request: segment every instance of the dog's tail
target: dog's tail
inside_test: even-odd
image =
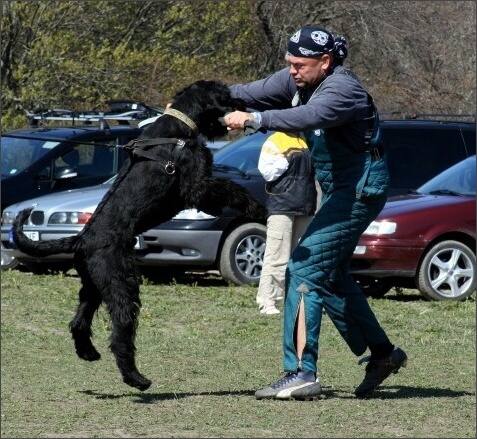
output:
[[[31,256],[42,257],[63,253],[73,253],[78,237],[76,236],[48,241],[33,241],[23,234],[23,226],[34,208],[28,208],[21,211],[17,216],[12,226],[13,240],[19,250]]]

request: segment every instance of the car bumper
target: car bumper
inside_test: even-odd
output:
[[[197,230],[151,229],[142,234],[142,248],[136,249],[136,260],[139,265],[157,266],[164,265],[207,266],[212,266],[216,260],[222,234],[222,232],[217,230]]]
[[[361,239],[356,248],[351,263],[351,273],[376,277],[414,277],[416,273],[420,258],[424,250],[424,246],[416,246],[416,242],[411,242],[406,245],[396,245],[391,242],[370,241]]]
[[[154,228],[143,233],[138,241],[135,257],[137,265],[154,266],[161,266],[176,265],[212,267],[216,262],[222,234],[222,230],[202,230],[166,229]],[[40,258],[31,256],[18,250],[9,240],[8,230],[2,228],[1,238],[2,244],[2,250],[7,256],[17,258],[19,262],[25,263],[58,262],[73,259],[73,254],[60,254]],[[24,228],[25,232],[37,232],[41,241],[51,240],[74,236],[82,229],[74,231],[44,231]]]
[[[39,258],[31,256],[18,250],[9,240],[9,228],[2,227],[1,234],[2,250],[7,256],[16,258],[20,262],[24,263],[33,262],[37,263],[52,262],[59,262],[73,259],[73,254],[62,254],[64,253]],[[83,228],[81,227],[73,231],[46,231],[46,232],[30,229],[25,227],[24,232],[37,232],[38,234],[39,240],[43,241],[52,240],[74,236]]]

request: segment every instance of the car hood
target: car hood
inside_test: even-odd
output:
[[[410,213],[411,212],[426,209],[438,208],[442,206],[455,206],[469,202],[470,199],[475,201],[475,197],[465,196],[438,195],[418,194],[409,194],[390,197],[386,203],[378,218],[381,218]]]
[[[35,210],[41,210],[46,211],[52,209],[56,211],[68,211],[93,212],[110,187],[112,183],[106,183],[90,187],[58,192],[30,199],[10,206],[4,209],[17,212],[36,204]],[[260,177],[245,178],[240,176],[231,177],[230,174],[224,175],[222,173],[221,177],[227,177],[247,188],[248,191],[264,203],[266,196],[264,188],[264,180]],[[220,173],[213,172],[215,176],[219,176]]]
[[[86,188],[69,190],[55,193],[31,199],[9,206],[4,210],[10,210],[19,211],[37,204],[35,209],[47,210],[54,207],[58,211],[70,211],[93,212],[97,205],[111,186],[109,183]]]

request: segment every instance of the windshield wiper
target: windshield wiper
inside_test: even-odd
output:
[[[457,196],[461,196],[464,195],[460,193],[455,191],[444,189],[440,189],[438,190],[430,191],[429,194],[432,195],[450,195]]]
[[[250,177],[249,173],[238,168],[229,165],[221,164],[214,164],[212,169],[219,171],[227,173],[230,172],[235,172],[239,174],[245,178],[245,179],[249,179]]]

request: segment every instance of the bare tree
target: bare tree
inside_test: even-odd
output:
[[[109,99],[124,98],[144,100],[153,105],[164,105],[175,90],[199,78],[220,79],[226,82],[242,82],[262,77],[283,67],[287,41],[294,31],[306,24],[318,24],[347,39],[349,52],[345,65],[356,71],[382,110],[413,113],[475,114],[476,22],[476,3],[466,0],[433,2],[411,1],[297,1],[273,0],[209,1],[205,0],[161,1],[102,1],[2,0],[1,41],[2,130],[6,112],[20,114],[23,107],[60,105],[73,108],[100,105]]]
[[[257,30],[260,34],[262,42],[256,55],[257,61],[250,69],[258,77],[282,67],[286,42],[293,31],[306,24],[313,23],[325,27],[335,34],[345,36],[348,42],[349,56],[346,65],[356,71],[373,94],[382,108],[407,113],[436,113],[475,114],[475,100],[476,2],[466,1],[423,2],[419,1],[325,1],[316,2],[306,1],[290,2],[265,0],[256,2]],[[448,23],[457,23],[452,28]]]

